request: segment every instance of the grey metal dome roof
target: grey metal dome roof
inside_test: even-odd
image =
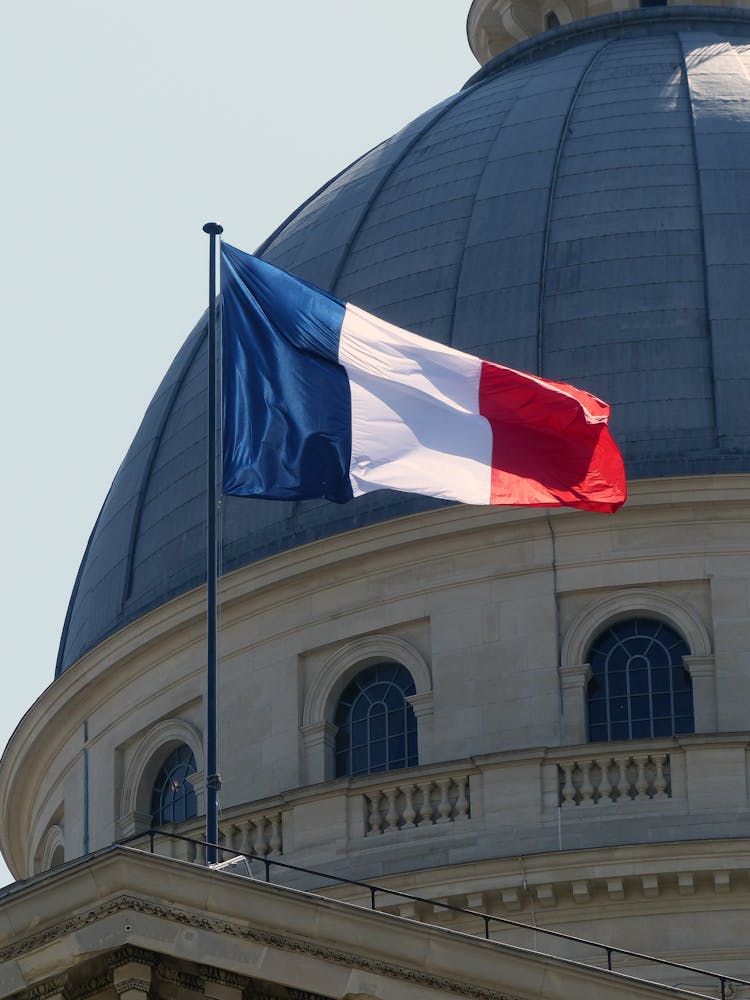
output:
[[[297,210],[260,248],[261,256],[395,323],[486,358],[588,388],[614,404],[613,426],[631,477],[749,471],[750,420],[750,13],[733,9],[670,7],[607,15],[557,29],[517,46],[493,60],[461,90],[348,167]],[[186,340],[157,392],[106,498],[81,565],[64,626],[57,667],[58,675],[108,634],[204,580],[206,345],[202,323]],[[281,550],[379,520],[437,506],[437,502],[384,492],[341,506],[312,501],[293,503],[225,499],[223,565],[225,572]]]

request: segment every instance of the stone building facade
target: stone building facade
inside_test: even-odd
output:
[[[717,6],[559,12],[505,50],[509,23],[524,20],[513,4],[473,3],[469,15],[470,43],[485,64],[465,87],[338,175],[291,216],[259,249],[261,256],[398,324],[492,360],[579,385],[609,400],[629,475],[629,503],[614,517],[579,512],[461,507],[390,493],[372,494],[345,505],[225,500],[220,614],[221,844],[228,854],[250,853],[255,876],[277,861],[420,897],[386,897],[372,914],[368,888],[276,865],[271,887],[203,868],[205,595],[205,324],[198,325],[175,358],[115,479],[84,556],[65,624],[55,680],[22,720],[0,763],[0,847],[19,883],[5,894],[4,995],[53,995],[56,974],[79,968],[65,989],[165,996],[192,990],[223,1000],[244,995],[366,997],[446,995],[556,997],[673,995],[676,988],[716,996],[730,987],[696,969],[748,981],[750,782],[746,705],[750,699],[750,352],[747,348],[750,209],[750,12]],[[540,943],[543,928],[681,964],[681,969],[621,955],[614,975],[599,970],[601,951],[568,937]],[[476,919],[464,909],[518,922],[492,925],[489,942],[476,939]],[[329,959],[302,959],[316,940]],[[47,930],[31,934],[35,905]],[[403,955],[383,973],[386,953]]]

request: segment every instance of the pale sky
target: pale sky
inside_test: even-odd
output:
[[[105,494],[167,366],[206,306],[207,239],[200,230],[205,220],[220,220],[230,243],[251,251],[307,196],[350,161],[456,90],[478,68],[466,41],[465,22],[470,0],[212,0],[35,0],[4,5],[0,53],[5,237],[0,252],[0,279],[4,308],[0,393],[3,439],[1,635],[6,687],[0,706],[0,745],[5,746],[18,720],[53,678],[58,641],[79,562]],[[0,886],[12,878],[0,863]]]

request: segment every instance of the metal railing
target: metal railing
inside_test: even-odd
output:
[[[732,984],[750,987],[750,981],[650,955],[633,951],[584,938],[463,907],[358,880],[348,878],[241,851],[202,840],[159,829],[152,829],[120,840],[116,843],[123,846],[148,839],[151,853],[156,854],[156,837],[188,843],[202,849],[208,857],[207,849],[214,848],[218,856],[225,855],[240,857],[264,865],[264,881],[271,884],[271,868],[279,868],[327,880],[331,883],[359,887],[369,891],[370,909],[377,910],[376,900],[378,895],[395,897],[406,901],[477,918],[483,922],[483,938],[491,942],[490,929],[493,924],[524,930],[536,935],[543,935],[600,950],[606,957],[606,971],[617,972],[613,967],[613,957],[618,956],[641,960],[653,964],[707,977],[719,985],[721,1000],[728,1000],[727,985]],[[681,990],[689,995],[715,1000],[713,996],[687,989],[681,986]],[[580,959],[575,960],[601,970],[602,967]],[[531,950],[555,957],[554,952],[542,952],[536,947]],[[328,900],[320,891],[305,890]],[[633,976],[643,982],[661,983]]]

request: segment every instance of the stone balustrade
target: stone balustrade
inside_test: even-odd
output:
[[[565,809],[577,806],[623,804],[637,801],[670,798],[672,794],[670,757],[669,753],[626,753],[614,755],[606,752],[599,755],[567,760],[557,764],[560,784],[559,804]]]
[[[230,852],[253,854],[259,857],[280,857],[283,853],[283,824],[281,811],[267,814],[258,814],[224,823],[219,829],[219,845]],[[156,836],[154,852],[200,864],[205,863],[205,848],[200,844],[195,844],[164,837]],[[178,829],[181,835],[201,840],[205,839],[205,829],[201,822],[192,821],[183,825]],[[220,860],[225,859],[229,855],[224,855]]]
[[[386,785],[363,793],[366,811],[366,837],[426,826],[464,821],[470,818],[470,787],[468,774],[460,774],[431,778],[421,781],[411,778],[403,783]]]
[[[430,868],[438,857],[456,856],[467,862],[514,856],[520,852],[527,855],[610,846],[616,838],[634,844],[661,837],[668,841],[687,841],[704,836],[707,822],[718,838],[746,836],[750,817],[750,742],[745,734],[694,735],[677,738],[517,750],[450,762],[433,762],[402,770],[333,780],[290,790],[269,800],[224,807],[220,822],[222,847],[296,865],[368,880],[393,871],[394,859],[407,858],[415,868]],[[156,848],[184,860],[202,860],[195,846],[166,841]],[[316,882],[281,868],[272,870],[272,878],[302,889]],[[178,832],[203,839],[202,818],[181,826]],[[510,896],[503,896],[503,908],[511,906]]]

